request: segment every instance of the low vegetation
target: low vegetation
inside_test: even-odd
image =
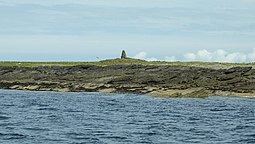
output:
[[[8,61],[4,61],[0,62],[0,66],[24,66],[28,67],[33,66],[33,67],[38,66],[67,66],[84,65],[88,65],[107,66],[111,65],[130,64],[134,64],[153,65],[174,65],[189,66],[214,67],[220,67],[239,66],[255,66],[255,63],[231,63],[211,62],[175,62],[155,61],[148,61],[136,59],[126,58],[128,59],[122,59],[118,58],[116,59],[112,59],[94,62],[24,62]]]

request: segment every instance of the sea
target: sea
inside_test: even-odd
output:
[[[255,98],[249,97],[243,97],[227,96],[229,97],[216,96],[205,98],[167,98],[155,97],[133,94],[120,94],[90,93],[78,92],[80,93],[39,92],[8,90],[0,90],[0,143],[3,144],[199,144],[255,144]]]

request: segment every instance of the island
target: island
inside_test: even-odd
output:
[[[43,91],[72,92],[94,92],[117,93],[131,93],[142,94],[151,96],[170,97],[197,97],[220,96],[255,96],[255,73],[254,64],[244,64],[197,62],[166,62],[158,61],[150,62],[142,60],[127,58],[125,53],[121,58],[120,58],[95,62],[0,62],[0,89],[11,89],[20,90]]]

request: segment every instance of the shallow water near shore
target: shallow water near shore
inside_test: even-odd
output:
[[[46,143],[50,144],[61,143],[134,143],[178,143],[182,144],[191,143],[220,143],[255,143],[255,99],[250,97],[223,97],[193,98],[163,98],[129,94],[82,93],[72,93],[40,92],[0,90],[0,143],[12,144],[17,143]]]

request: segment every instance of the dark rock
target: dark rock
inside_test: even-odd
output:
[[[223,94],[216,92],[221,91],[232,92],[249,93],[253,94],[255,91],[255,70],[250,67],[234,67],[230,69],[221,69],[219,70],[206,68],[196,67],[161,65],[140,65],[136,64],[134,65],[123,65],[99,66],[89,65],[67,66],[21,67],[0,67],[0,88],[5,89],[17,89],[40,90],[67,91],[83,91],[96,92],[100,91],[113,92],[131,92],[149,94],[161,94],[165,96],[193,96],[197,94],[198,96],[214,94]],[[197,90],[192,90],[195,89],[200,88]]]
[[[243,74],[251,70],[253,68],[251,67],[234,67],[232,68],[231,68],[227,70],[224,72],[225,74],[238,73],[242,73]]]

